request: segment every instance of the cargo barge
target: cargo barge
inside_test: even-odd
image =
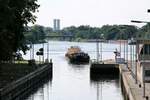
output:
[[[84,52],[77,46],[71,46],[68,50],[66,54],[65,55],[69,60],[70,63],[81,64],[85,63],[89,63],[90,58],[88,54]]]

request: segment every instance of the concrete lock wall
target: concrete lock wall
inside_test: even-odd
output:
[[[133,96],[132,95],[130,88],[130,86],[129,86],[127,81],[126,80],[124,75],[120,74],[121,79],[120,77],[121,85],[122,92],[124,96],[124,100],[135,100]]]
[[[21,96],[23,93],[28,92],[31,90],[32,90],[42,83],[48,78],[52,78],[52,63],[50,64],[44,65],[31,73],[19,79],[18,80],[11,83],[7,86],[1,89],[0,92],[0,100],[11,100],[16,98],[20,98],[18,97]]]

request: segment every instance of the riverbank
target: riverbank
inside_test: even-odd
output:
[[[21,64],[1,64],[0,67],[0,100],[10,100],[15,99],[21,96],[22,97],[21,95],[28,91],[28,92],[31,91],[40,84],[42,84],[45,80],[53,78],[52,77],[52,63],[48,63],[50,64],[35,65]]]

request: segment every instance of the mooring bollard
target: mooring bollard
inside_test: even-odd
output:
[[[49,63],[49,60],[47,59],[45,59],[45,63]]]
[[[52,63],[52,59],[50,59],[50,63]]]
[[[149,97],[148,96],[144,97],[147,99],[145,100],[149,100]]]

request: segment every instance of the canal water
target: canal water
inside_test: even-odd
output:
[[[47,50],[49,50],[49,58],[52,58],[53,64],[53,76],[52,80],[45,84],[41,87],[38,90],[38,91],[28,97],[27,100],[123,100],[123,97],[121,91],[121,87],[119,81],[119,79],[99,79],[93,80],[95,79],[90,78],[90,66],[89,64],[85,65],[71,65],[65,57],[65,54],[67,50],[70,46],[80,46],[82,50],[86,52],[90,55],[91,59],[95,59],[96,57],[96,43],[89,43],[69,42],[65,42],[49,41],[49,49],[47,49],[47,43],[44,44],[45,58],[47,58]],[[114,59],[114,55],[113,53],[117,47],[119,50],[119,46],[120,45],[103,43],[103,52],[104,50],[103,55],[102,54],[103,59]],[[39,47],[40,48],[44,46],[42,44],[38,44],[34,46],[34,53],[38,52]],[[30,51],[28,51],[26,56],[23,56],[27,59],[30,59],[31,55],[32,55]],[[39,60],[39,57],[35,56],[34,55],[34,59]]]

